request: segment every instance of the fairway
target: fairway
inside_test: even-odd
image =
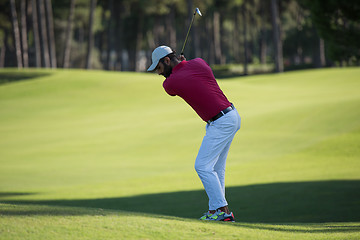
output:
[[[235,215],[236,223],[201,222],[197,220],[207,209],[207,196],[194,169],[194,161],[205,131],[205,124],[182,99],[168,96],[162,88],[163,77],[156,74],[73,70],[28,70],[0,69],[0,239],[252,239],[360,239],[360,68],[332,68],[233,78],[218,81],[220,86],[242,117],[242,125],[232,144],[227,161],[226,194],[230,209]]]

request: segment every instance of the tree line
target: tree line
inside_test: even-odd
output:
[[[195,8],[199,8],[204,15],[196,18],[191,30],[185,53],[186,58],[203,57],[210,65],[225,64],[243,64],[244,74],[248,74],[248,64],[273,64],[276,72],[297,67],[321,67],[335,65],[359,65],[360,50],[360,2],[355,0],[344,1],[336,0],[204,0],[101,0],[0,0],[0,67],[73,68],[102,69],[124,71],[144,71],[150,63],[152,49],[160,45],[168,45],[179,52],[182,45]]]

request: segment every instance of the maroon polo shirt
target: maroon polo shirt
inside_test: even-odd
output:
[[[171,74],[163,83],[163,87],[168,94],[172,96],[179,96],[185,100],[205,122],[206,122],[223,110],[232,105],[231,104],[223,93],[218,84],[209,65],[201,58],[197,58],[195,59],[181,62],[174,67]]]

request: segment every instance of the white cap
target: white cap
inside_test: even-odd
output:
[[[152,65],[146,70],[149,71],[153,71],[155,69],[159,62],[159,60],[163,58],[169,54],[173,52],[171,48],[167,46],[158,46],[152,53]]]

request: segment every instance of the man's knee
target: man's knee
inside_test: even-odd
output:
[[[194,169],[195,167],[195,171],[199,174],[204,174],[212,172],[214,170],[207,164],[202,164],[197,161],[195,163]]]

